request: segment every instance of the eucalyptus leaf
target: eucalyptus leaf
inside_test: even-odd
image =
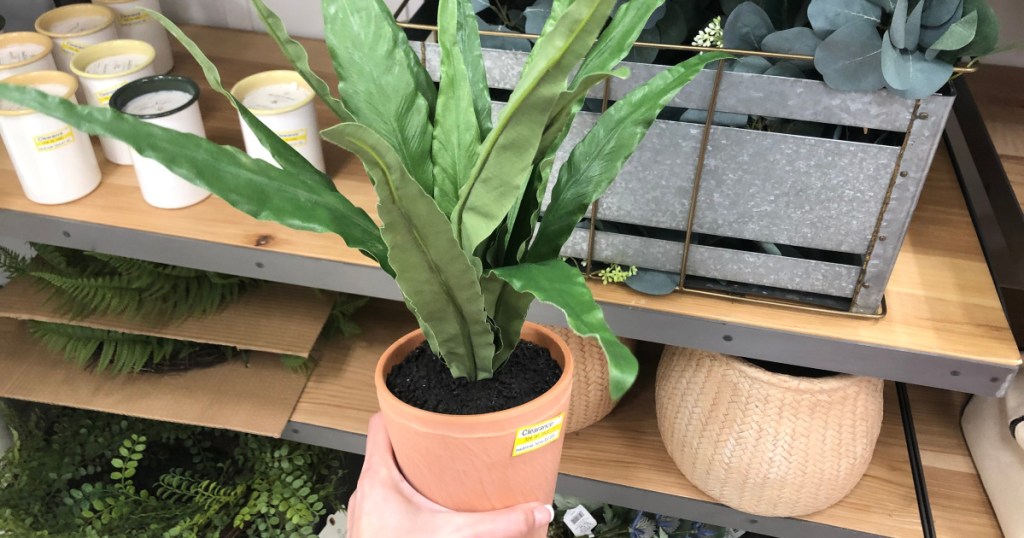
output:
[[[716,111],[712,124],[717,126],[728,127],[743,128],[747,126],[749,122],[749,115],[744,114]],[[687,109],[681,116],[679,121],[702,125],[706,124],[708,114],[706,110],[694,109]]]
[[[436,87],[412,49],[404,32],[395,25],[393,16],[383,0],[323,0],[323,16],[325,23],[325,38],[339,81],[338,87],[342,102],[356,120],[379,134],[396,150],[407,170],[426,192],[433,192],[433,170],[431,157],[432,129],[431,119],[436,101]]]
[[[909,8],[909,0],[898,0],[893,15],[890,27],[887,33],[891,45],[897,49],[901,49],[908,48],[906,44],[907,40],[906,37]],[[920,5],[924,4],[924,0],[918,0]]]
[[[252,4],[266,29],[293,67],[340,121],[353,121],[353,118],[337,98],[333,96],[329,87],[312,69],[309,64],[308,54],[302,45],[289,36],[281,19],[260,0],[252,0]]]
[[[920,41],[922,12],[926,2],[920,0],[908,16],[905,25],[905,45],[903,48],[913,51],[918,49]]]
[[[798,27],[772,33],[765,37],[760,46],[760,50],[768,52],[813,56],[822,40],[811,29],[804,27]],[[802,68],[808,69],[813,67],[813,61],[795,61]]]
[[[575,0],[562,15],[558,24],[551,32],[540,38],[531,55],[534,59],[523,74],[507,105],[503,108],[491,133],[485,140],[473,172],[460,193],[460,200],[452,214],[452,226],[464,249],[471,253],[504,221],[531,175],[534,160],[523,157],[536,154],[555,101],[566,88],[568,76],[594,44],[609,15],[613,3],[609,0]]]
[[[919,0],[918,4],[927,4],[922,17],[921,23],[926,26],[939,26],[948,21],[953,17],[958,8],[965,0]]]
[[[471,0],[472,4],[472,10],[476,13],[492,9],[489,0]]]
[[[317,180],[302,178],[294,171],[286,171],[264,161],[252,159],[236,147],[219,145],[203,138],[150,124],[108,108],[80,106],[32,88],[0,83],[0,98],[44,113],[88,133],[122,140],[144,157],[155,159],[177,175],[219,196],[238,209],[257,219],[274,221],[295,229],[324,233],[331,232],[341,236],[349,246],[378,261],[389,274],[394,273],[387,261],[387,250],[377,226],[365,211],[354,206],[347,198]]]
[[[788,61],[780,61],[774,65],[763,74],[769,76],[783,77],[800,79],[805,78],[804,72],[796,63]]]
[[[658,49],[649,47],[635,47],[625,56],[625,61],[636,63],[653,63],[658,55]],[[650,29],[645,29],[641,32],[637,41],[649,43],[662,43],[661,30],[656,26]]]
[[[525,29],[526,33],[540,35],[548,18],[550,17],[553,3],[553,0],[537,0],[534,4],[528,7],[524,10],[525,24]]]
[[[517,291],[532,295],[542,302],[555,306],[565,314],[568,325],[577,334],[596,338],[607,356],[608,362],[610,397],[617,402],[635,382],[639,367],[636,358],[609,328],[600,307],[594,300],[587,285],[578,270],[557,259],[536,263],[527,263],[493,270],[495,274]]]
[[[905,51],[901,51],[899,61],[903,74],[900,80],[906,88],[900,88],[897,93],[908,99],[923,99],[937,92],[943,87],[953,74],[953,65],[938,59],[927,59],[924,52],[916,51],[911,54]]]
[[[727,16],[723,29],[723,40],[725,48],[748,50],[759,50],[762,42],[767,36],[773,33],[775,29],[769,16],[763,9],[754,3],[747,1],[738,6]]]
[[[970,44],[974,39],[977,33],[978,19],[978,11],[973,11],[949,27],[947,31],[929,47],[926,53],[926,58],[930,60],[934,58],[941,51],[958,50]]]
[[[883,88],[886,82],[882,72],[881,64],[882,38],[873,22],[865,20],[848,24],[828,36],[819,47],[815,56],[815,67],[830,87],[848,91],[874,91]]]
[[[679,284],[680,279],[678,274],[648,269],[639,268],[636,274],[628,278],[625,282],[627,286],[634,290],[648,295],[659,296],[669,295],[675,291]]]
[[[861,24],[870,23],[873,27],[882,23],[882,8],[877,5],[866,0],[811,0],[808,9],[808,17],[814,31],[820,36],[825,36],[848,25],[855,23]]]
[[[992,8],[983,0],[964,0],[964,9],[965,13],[977,12],[978,19],[976,36],[970,44],[956,52],[957,57],[980,57],[994,52],[998,46],[999,24],[998,17]]]
[[[324,131],[324,138],[357,155],[375,181],[374,187],[378,197],[378,214],[383,223],[383,238],[388,247],[388,258],[396,273],[396,280],[410,309],[414,311],[421,322],[430,328],[440,349],[433,350],[443,358],[456,377],[465,376],[471,380],[488,379],[493,373],[494,340],[487,320],[483,294],[479,282],[479,272],[452,235],[449,221],[422,187],[410,177],[397,154],[380,135],[361,124],[348,123],[336,125]]]
[[[892,13],[895,11],[897,2],[899,0],[867,0],[871,3],[880,7],[887,13]]]
[[[949,28],[963,17],[964,11],[964,2],[961,0],[955,13],[950,19],[941,25],[937,26],[922,26],[920,42],[920,47],[927,49],[945,33]]]
[[[731,64],[727,70],[738,73],[762,74],[772,67],[772,63],[766,59],[760,56],[745,56],[729,63]]]
[[[602,114],[592,129],[574,149],[561,169],[548,206],[534,242],[527,254],[528,261],[540,261],[556,257],[578,222],[582,219],[590,205],[603,194],[640,143],[657,116],[673,97],[701,71],[705,64],[731,57],[721,53],[705,53],[663,71],[643,85],[636,88]]]

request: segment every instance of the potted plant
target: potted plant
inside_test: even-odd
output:
[[[334,233],[376,261],[395,278],[421,329],[397,341],[380,360],[375,381],[399,464],[414,487],[437,502],[459,510],[486,510],[531,501],[551,501],[561,447],[560,422],[568,401],[573,363],[559,339],[523,319],[534,299],[559,307],[576,333],[597,338],[609,359],[610,395],[616,400],[632,385],[637,369],[636,359],[612,332],[579,272],[558,257],[563,244],[587,210],[615,178],[665,104],[708,63],[728,57],[722,53],[705,54],[668,69],[618,100],[575,147],[555,178],[551,177],[553,160],[590,89],[609,78],[628,76],[618,65],[661,0],[632,0],[622,4],[606,28],[615,0],[557,1],[519,81],[503,110],[493,119],[474,15],[468,0],[441,1],[439,41],[442,54],[440,86],[436,87],[382,0],[324,0],[325,37],[338,75],[340,100],[309,67],[305,51],[287,36],[278,18],[259,0],[253,0],[257,11],[294,66],[341,121],[321,135],[360,157],[375,187],[380,225],[336,190],[333,183],[269,130],[223,88],[214,65],[171,22],[152,12],[198,58],[212,87],[227,97],[282,168],[249,158],[240,150],[139,122],[115,111],[74,105],[27,87],[0,85],[0,97],[56,117],[87,132],[117,138],[254,217],[273,220],[298,229]],[[543,363],[547,372],[530,393],[515,389],[516,398],[491,390],[492,400],[505,400],[476,415],[454,416],[420,409],[399,401],[389,374],[410,357],[425,365],[443,365],[456,388],[493,385],[495,375],[516,379],[513,362],[529,369]],[[546,215],[538,226],[538,210],[550,180],[554,186]],[[520,345],[520,336],[541,346]],[[409,376],[420,380],[418,365]]]

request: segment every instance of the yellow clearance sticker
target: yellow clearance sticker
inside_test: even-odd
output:
[[[137,11],[135,12],[119,14],[118,23],[121,26],[129,26],[143,23],[150,18],[143,11]]]
[[[293,147],[302,146],[306,144],[308,139],[307,130],[303,128],[303,129],[292,130],[284,131],[276,133],[279,137]]]
[[[95,96],[97,100],[100,105],[106,105],[109,103],[110,99],[115,92],[122,87],[126,83],[123,83],[116,86],[95,92]]]
[[[42,152],[51,151],[70,144],[75,141],[74,133],[69,125],[59,130],[33,137],[33,140],[37,151]]]
[[[81,44],[71,41],[62,41],[59,46],[68,53],[72,55],[76,54],[88,45]]]
[[[517,429],[512,455],[513,457],[522,455],[536,450],[552,443],[558,440],[560,436],[564,420],[564,413],[563,413],[550,420]]]

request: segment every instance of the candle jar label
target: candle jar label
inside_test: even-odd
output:
[[[280,138],[290,145],[294,147],[304,146],[308,141],[307,129],[302,128],[293,130],[281,131],[276,133]]]
[[[122,13],[118,15],[117,21],[119,26],[130,26],[144,23],[149,20],[149,16],[140,10],[139,11]]]
[[[37,152],[45,152],[54,150],[74,143],[75,139],[74,133],[70,126],[66,126],[58,130],[45,134],[34,136],[33,139]]]
[[[0,48],[0,65],[14,64],[29,60],[43,53],[44,47],[34,44],[24,44],[22,45],[16,45]]]
[[[96,98],[98,103],[102,105],[106,105],[109,103],[110,99],[115,92],[127,83],[127,81],[108,88],[94,92]]]

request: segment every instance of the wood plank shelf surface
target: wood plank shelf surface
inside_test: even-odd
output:
[[[888,316],[879,320],[864,320],[692,295],[644,296],[621,286],[591,286],[614,328],[623,336],[677,345],[685,345],[772,360],[978,393],[996,394],[1020,362],[946,153],[941,152],[936,161],[887,291]],[[398,300],[397,288],[373,262],[347,246],[336,236],[296,231],[248,217],[215,197],[191,208],[169,211],[151,208],[142,201],[132,169],[102,161],[104,180],[96,191],[80,201],[60,206],[41,206],[24,198],[8,158],[0,156],[0,235],[142,258]],[[258,71],[285,66],[283,59],[269,38],[252,33],[191,26],[185,30],[212,56],[227,84]],[[328,169],[342,193],[374,215],[375,196],[359,162],[351,155],[325,143]],[[204,86],[201,106],[209,138],[220,143],[241,145],[237,115],[227,102]],[[327,55],[322,42],[305,40],[314,68],[330,80]],[[197,65],[179,48],[176,55],[177,72],[203,81]],[[550,308],[532,318],[564,324]],[[329,113],[320,106],[320,125],[330,125]]]
[[[717,504],[685,479],[672,461],[662,443],[655,418],[653,376],[657,362],[643,362],[641,379],[610,416],[591,427],[567,437],[562,460],[560,490],[587,498],[600,498],[625,505],[781,536],[856,536],[873,535],[917,538],[922,533],[906,448],[893,386],[887,386],[885,418],[878,446],[866,476],[847,498],[827,510],[803,518],[787,519],[752,517]],[[292,419],[282,437],[360,451],[369,417],[378,410],[372,376],[377,359],[391,342],[415,327],[414,319],[399,305],[375,301],[360,314],[361,337],[328,345],[292,415]],[[911,396],[939,536],[999,537],[1000,533],[959,429],[959,407],[965,402],[963,394],[913,386]]]

